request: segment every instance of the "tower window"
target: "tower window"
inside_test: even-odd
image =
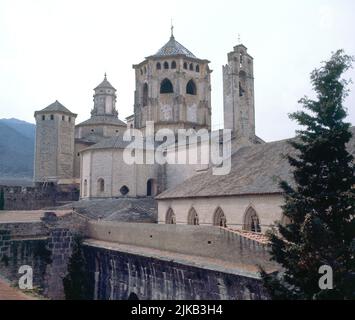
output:
[[[241,98],[244,94],[244,89],[243,89],[241,84],[239,81],[239,95]]]
[[[193,64],[191,63],[189,67],[190,70],[193,71]]]
[[[173,90],[173,86],[170,80],[166,78],[167,79],[165,79],[161,82],[160,91],[161,94],[173,93],[174,92]]]
[[[156,193],[156,183],[154,179],[149,179],[147,182],[147,196],[154,196]]]
[[[50,120],[54,120],[54,115],[50,115]]]
[[[65,121],[65,116],[62,116],[62,121]]]
[[[45,115],[42,115],[42,120],[45,120]]]
[[[169,65],[168,62],[164,62],[164,69],[169,69]]]
[[[187,63],[185,62],[184,62],[183,67],[185,69],[189,68],[187,67]]]
[[[146,82],[143,86],[143,106],[147,106],[148,104],[148,86]]]
[[[187,84],[186,89],[186,93],[192,95],[196,95],[197,91],[196,86],[193,80],[190,80]]]
[[[173,61],[172,60],[171,69],[176,69],[176,63],[177,62]]]
[[[200,68],[199,65],[196,65],[196,70],[195,68],[196,72],[200,72]]]
[[[239,59],[240,57],[239,61],[240,59],[240,67],[242,67],[243,63],[243,53],[240,53]]]
[[[143,70],[141,68],[140,71],[141,75],[143,75]]]
[[[71,117],[68,117],[68,122],[71,122]]]
[[[147,72],[147,69],[144,65],[144,74],[148,73]]]
[[[156,69],[159,70],[161,70],[161,64],[159,61],[156,65]]]

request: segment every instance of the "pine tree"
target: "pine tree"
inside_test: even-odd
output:
[[[316,100],[305,97],[299,100],[305,110],[291,114],[290,118],[296,120],[303,130],[298,130],[296,139],[291,140],[290,144],[296,149],[296,157],[288,156],[288,161],[293,169],[294,183],[291,185],[284,181],[280,185],[285,195],[285,202],[282,208],[285,215],[291,222],[285,226],[278,224],[276,230],[270,233],[272,259],[279,263],[283,268],[281,272],[269,275],[261,271],[264,284],[273,299],[355,299],[355,191],[354,164],[352,155],[347,152],[346,145],[351,137],[350,124],[345,122],[346,112],[343,103],[348,93],[346,87],[350,82],[341,77],[351,66],[353,59],[340,50],[333,54],[330,60],[311,73],[312,86],[317,95]],[[323,276],[319,272],[319,268],[325,264],[333,269],[333,290],[320,290],[319,280]]]
[[[5,206],[4,190],[2,188],[0,191],[0,210],[4,210]]]
[[[63,280],[65,296],[67,300],[89,300],[92,298],[90,293],[91,291],[90,286],[90,282],[87,271],[86,266],[86,261],[82,249],[82,238],[78,236],[74,240],[73,250],[72,255],[69,261],[68,268],[68,274]]]

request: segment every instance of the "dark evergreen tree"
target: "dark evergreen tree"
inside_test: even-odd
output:
[[[78,236],[74,239],[73,250],[72,255],[69,261],[68,268],[68,274],[63,280],[65,296],[67,300],[92,300],[90,281],[88,274],[86,262],[83,252],[82,247],[82,238]]]
[[[343,103],[348,93],[346,87],[350,81],[345,80],[341,77],[351,66],[353,59],[340,50],[333,54],[330,60],[311,73],[311,83],[317,95],[315,100],[305,97],[299,101],[307,111],[300,111],[290,115],[291,119],[296,120],[303,130],[297,131],[297,137],[289,142],[296,150],[296,157],[288,156],[288,160],[293,170],[294,184],[290,185],[284,181],[280,183],[285,196],[283,211],[291,222],[285,226],[278,224],[276,230],[270,233],[272,258],[284,268],[280,273],[268,275],[261,271],[265,286],[273,299],[355,299],[355,191],[354,164],[352,155],[348,153],[346,146],[351,137],[350,124],[345,122],[346,112]],[[325,264],[333,269],[333,290],[320,290],[319,281],[322,276],[319,272],[319,268]]]
[[[4,210],[5,206],[5,202],[4,191],[2,188],[0,191],[0,210]]]

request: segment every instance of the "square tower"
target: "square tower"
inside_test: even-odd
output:
[[[246,142],[255,140],[255,117],[254,94],[253,58],[247,53],[247,48],[241,44],[234,47],[234,50],[228,54],[228,64],[223,67],[223,91],[224,113],[224,128],[231,129],[235,137],[239,140],[243,140]]]

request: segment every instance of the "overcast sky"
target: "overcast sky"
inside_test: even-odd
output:
[[[93,88],[102,81],[105,72],[118,94],[117,107],[121,120],[133,113],[134,85],[134,72],[131,65],[141,62],[145,57],[154,53],[169,40],[171,17],[173,21],[175,38],[198,57],[211,60],[212,76],[212,120],[214,128],[223,125],[222,65],[227,63],[227,54],[238,42],[238,34],[254,60],[256,111],[256,130],[258,135],[268,141],[286,138],[294,135],[296,124],[288,119],[287,114],[299,108],[297,101],[305,94],[312,94],[308,74],[323,61],[329,58],[332,51],[342,48],[349,54],[355,55],[355,1],[351,0],[299,0],[295,1],[279,0],[220,0],[216,1],[176,0],[165,1],[69,0],[0,0],[0,119],[13,117],[32,122],[34,111],[45,107],[57,99],[73,112],[78,113],[77,123],[89,118],[93,102]],[[349,113],[349,121],[355,124],[355,87],[351,85],[352,93],[345,102]],[[355,71],[351,70],[346,76],[355,79]]]

